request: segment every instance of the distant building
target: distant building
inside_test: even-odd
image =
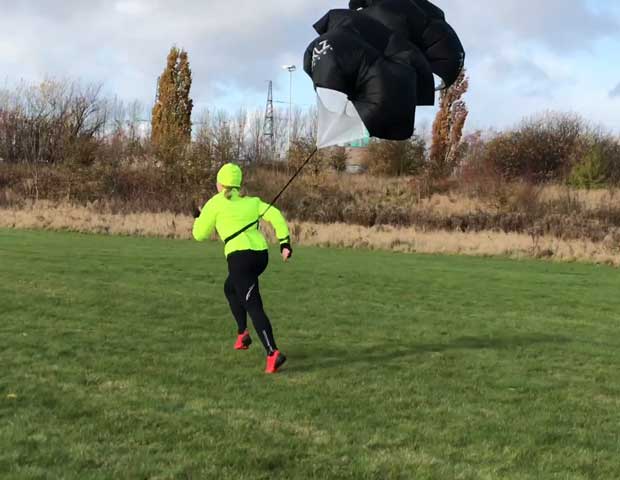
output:
[[[346,147],[346,173],[357,174],[364,173],[367,168],[367,159],[369,152],[368,147]]]

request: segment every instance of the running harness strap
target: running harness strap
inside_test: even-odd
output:
[[[260,218],[255,221],[247,225],[240,230],[231,235],[224,240],[225,245],[229,242],[256,225],[258,230],[260,219]]]
[[[234,239],[251,228],[255,225],[259,228],[259,224],[261,219],[280,197],[290,185],[293,181],[314,156],[317,152],[319,148],[315,148],[302,165],[298,169],[288,182],[282,189],[269,205],[267,209],[259,216],[259,218],[228,237],[224,241],[225,246],[229,241]]]

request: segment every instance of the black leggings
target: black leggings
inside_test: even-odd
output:
[[[261,251],[245,250],[232,253],[227,257],[229,273],[224,285],[225,294],[238,327],[238,333],[242,334],[247,328],[247,314],[249,313],[257,333],[267,352],[272,353],[277,349],[270,322],[264,310],[259,288],[259,277],[265,270],[268,264],[268,250]]]

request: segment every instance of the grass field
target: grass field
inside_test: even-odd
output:
[[[234,327],[223,294],[225,267],[221,245],[179,241],[0,230],[0,479],[536,479],[620,479],[620,271],[608,267],[459,257],[425,256],[348,250],[298,248],[293,263],[285,265],[274,256],[260,286],[280,345],[290,359],[279,375],[263,375],[264,357],[257,340],[248,352],[233,351]]]

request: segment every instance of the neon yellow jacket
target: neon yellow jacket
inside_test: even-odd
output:
[[[241,197],[237,190],[233,190],[231,198],[227,199],[222,191],[211,198],[204,206],[199,217],[195,221],[193,227],[193,237],[198,241],[203,241],[209,238],[215,228],[222,241],[234,234],[252,222],[258,219],[260,215],[266,212],[262,218],[272,224],[280,244],[290,243],[290,233],[286,222],[280,211],[274,207],[269,208],[269,205],[257,197]],[[237,251],[248,250],[260,251],[269,249],[266,239],[257,227],[253,226],[230,241],[225,246],[225,256]]]

